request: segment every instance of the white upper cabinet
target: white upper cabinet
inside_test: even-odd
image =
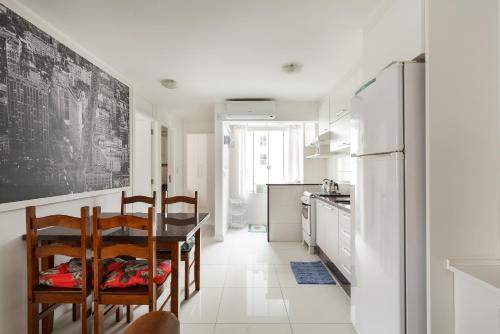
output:
[[[348,92],[340,92],[342,93],[337,93],[333,95],[333,96],[330,100],[330,122],[332,123],[343,117],[345,115],[350,112],[350,96]]]
[[[311,146],[317,141],[318,129],[318,123],[316,122],[306,122],[304,128],[304,136],[305,146]]]
[[[320,102],[319,109],[318,130],[318,134],[321,135],[325,133],[328,133],[329,129],[330,119],[330,98],[331,97],[327,96]]]
[[[349,112],[331,124],[330,129],[330,152],[336,152],[350,149],[351,141],[351,123],[350,125],[351,116]]]

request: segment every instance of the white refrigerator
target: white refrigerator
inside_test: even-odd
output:
[[[351,301],[351,318],[358,334],[421,334],[426,332],[425,186],[425,64],[412,62],[395,62],[388,66],[373,79],[360,88],[351,100],[352,116],[352,142],[351,153],[354,158],[355,173],[354,188],[354,224],[355,228],[353,274]]]

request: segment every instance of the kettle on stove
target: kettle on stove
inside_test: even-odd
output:
[[[325,193],[333,193],[338,192],[339,188],[339,184],[334,181],[329,179],[323,179],[322,187],[322,191]]]

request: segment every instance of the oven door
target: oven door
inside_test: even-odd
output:
[[[311,231],[310,216],[311,206],[308,204],[302,203],[302,228],[305,233],[310,236],[311,235]]]

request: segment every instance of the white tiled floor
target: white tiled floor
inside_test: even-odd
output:
[[[225,242],[221,243],[214,241],[209,230],[205,230],[204,235],[202,255],[202,289],[198,292],[193,291],[190,299],[181,303],[181,334],[349,334],[355,333],[350,323],[350,306],[348,298],[339,286],[331,286],[301,285],[297,284],[289,265],[290,260],[317,260],[318,256],[309,254],[300,242],[267,243],[266,234],[250,233],[245,230],[230,230]],[[57,320],[55,333],[79,333],[79,323],[71,323],[71,312],[67,312]],[[126,326],[124,319],[119,323],[114,323],[114,317],[108,317],[105,323],[106,333],[120,333]],[[147,311],[145,307],[140,307],[135,310],[135,318]]]

